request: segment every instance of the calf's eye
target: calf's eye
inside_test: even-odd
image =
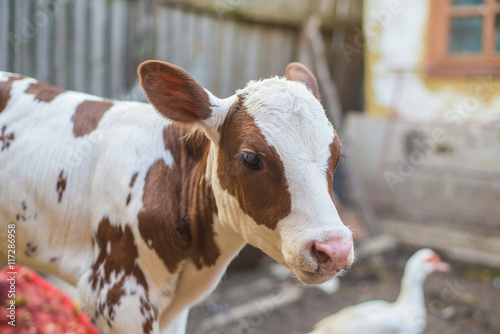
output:
[[[241,158],[245,167],[249,169],[250,170],[254,171],[262,169],[263,166],[261,161],[257,154],[248,152],[242,152],[241,154]]]

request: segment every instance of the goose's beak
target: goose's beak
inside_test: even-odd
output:
[[[439,271],[443,272],[447,272],[451,269],[451,265],[449,263],[443,262],[442,261],[434,264],[436,270]]]

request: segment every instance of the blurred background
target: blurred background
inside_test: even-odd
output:
[[[337,169],[334,187],[342,218],[355,232],[359,260],[349,272],[327,292],[298,284],[288,273],[258,251],[249,247],[242,252],[215,293],[191,312],[187,333],[306,333],[320,319],[346,306],[373,299],[395,300],[405,261],[417,248],[431,247],[452,265],[452,272],[432,275],[425,286],[428,320],[426,333],[499,333],[498,309],[500,305],[500,0],[84,0],[0,0],[0,70],[24,74],[56,86],[116,99],[145,100],[137,81],[136,68],[146,59],[161,59],[183,67],[200,83],[219,97],[228,97],[252,79],[281,75],[289,61],[302,61],[318,76],[325,108],[343,143],[345,156]]]

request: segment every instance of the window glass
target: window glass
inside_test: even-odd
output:
[[[480,17],[468,17],[464,18],[452,18],[450,24],[450,36],[449,53],[477,53],[481,52],[482,36],[482,23],[483,19]]]
[[[453,0],[453,5],[457,6],[464,5],[478,5],[483,4],[483,0]],[[500,0],[496,0],[499,1],[500,3]]]

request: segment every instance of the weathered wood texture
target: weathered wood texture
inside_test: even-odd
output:
[[[453,230],[440,222],[433,222],[427,225],[413,223],[408,221],[392,220],[381,220],[382,231],[395,237],[402,242],[418,247],[430,247],[443,252],[448,256],[459,261],[500,268],[500,237],[492,235],[488,236],[477,235],[457,229]]]
[[[291,28],[300,29],[303,23],[307,18],[312,1],[308,0],[209,0],[159,0],[164,4],[176,5],[198,10],[220,17],[228,17],[235,18],[241,21],[268,25],[285,26]],[[361,9],[362,5],[362,0],[322,0],[320,6],[322,22],[321,29],[330,32],[339,28],[346,29],[352,28],[360,25],[362,13]]]
[[[242,88],[248,80],[283,73],[286,63],[296,60],[296,48],[301,20],[306,14],[308,1],[288,0],[249,1],[245,0],[188,1],[147,0],[141,1],[114,0],[0,0],[0,69],[32,76],[42,81],[62,87],[108,97],[120,97],[132,87],[137,79],[136,68],[143,60],[154,59],[169,61],[185,68],[201,83],[217,95],[223,97],[233,94],[236,88]],[[361,109],[362,53],[357,54],[354,62],[348,63],[339,48],[340,42],[335,42],[330,49],[331,66],[337,68],[336,79],[346,97],[342,102],[349,109]],[[339,27],[337,32],[348,39],[353,30],[343,31],[356,22],[360,23],[360,0],[354,1],[355,6],[343,0],[331,0],[326,2],[325,12],[336,17],[332,22]],[[325,33],[325,40],[331,41],[332,32]],[[344,6],[348,3],[348,10],[335,10]]]

